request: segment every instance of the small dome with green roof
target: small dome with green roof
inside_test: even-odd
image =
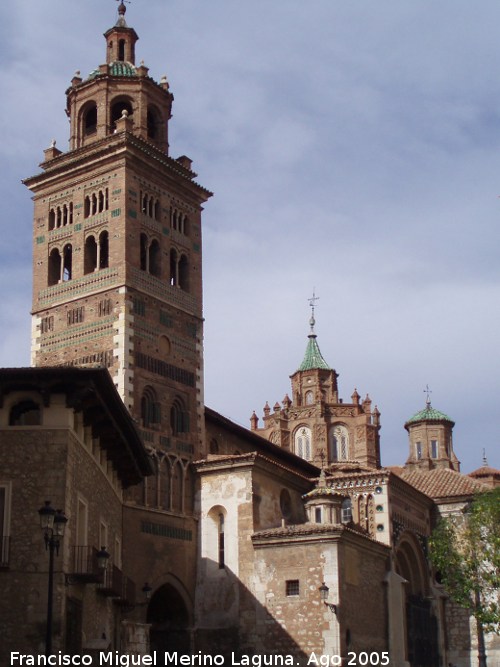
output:
[[[405,424],[405,429],[408,425],[424,421],[444,421],[448,422],[454,426],[454,421],[450,417],[443,413],[433,408],[429,400],[428,400],[424,409],[418,412],[409,418]]]

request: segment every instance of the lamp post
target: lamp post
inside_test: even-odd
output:
[[[319,590],[321,599],[324,603],[330,610],[332,613],[337,614],[337,605],[327,601],[329,593],[329,587],[323,582],[321,586],[317,589]]]
[[[46,645],[45,655],[50,656],[52,652],[52,629],[53,607],[53,590],[54,568],[54,553],[58,554],[59,551],[60,541],[64,535],[65,526],[68,520],[62,510],[54,510],[51,505],[51,501],[45,501],[45,505],[39,509],[40,525],[44,535],[44,539],[46,548],[49,552],[49,574],[48,583],[47,616],[46,632],[45,647]]]

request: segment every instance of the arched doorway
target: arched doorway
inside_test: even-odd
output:
[[[440,663],[439,655],[438,622],[433,610],[429,593],[429,579],[425,557],[421,546],[418,540],[413,534],[406,532],[401,538],[396,553],[396,572],[407,581],[405,601],[406,639],[407,659],[413,667],[439,667]]]
[[[150,645],[151,651],[168,652],[176,652],[180,654],[187,654],[191,653],[190,638],[190,615],[184,598],[176,587],[168,582],[155,591],[148,606],[147,617],[147,622],[151,624],[150,633]]]

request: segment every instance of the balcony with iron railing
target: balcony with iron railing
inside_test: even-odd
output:
[[[124,574],[121,569],[109,560],[109,555],[102,546],[100,550],[93,546],[71,546],[71,572],[65,576],[68,584],[97,584],[96,589],[101,595],[112,598],[116,604],[134,606],[136,598],[135,583]],[[103,551],[105,556],[103,566],[102,557]]]
[[[109,563],[104,573],[102,580],[97,587],[97,591],[104,596],[111,597],[116,604],[131,606],[135,606],[136,598],[135,583],[130,579],[113,563]]]
[[[91,583],[100,583],[103,578],[103,570],[99,568],[98,561],[98,549],[93,546],[86,545],[82,546],[70,546],[70,572],[66,575],[67,583],[71,584],[78,583],[88,584]]]

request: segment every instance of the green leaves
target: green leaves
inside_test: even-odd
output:
[[[440,580],[450,597],[459,605],[468,609],[481,625],[486,632],[500,630],[500,487],[491,491],[477,496],[463,513],[447,517],[440,520],[430,539],[430,558]]]

